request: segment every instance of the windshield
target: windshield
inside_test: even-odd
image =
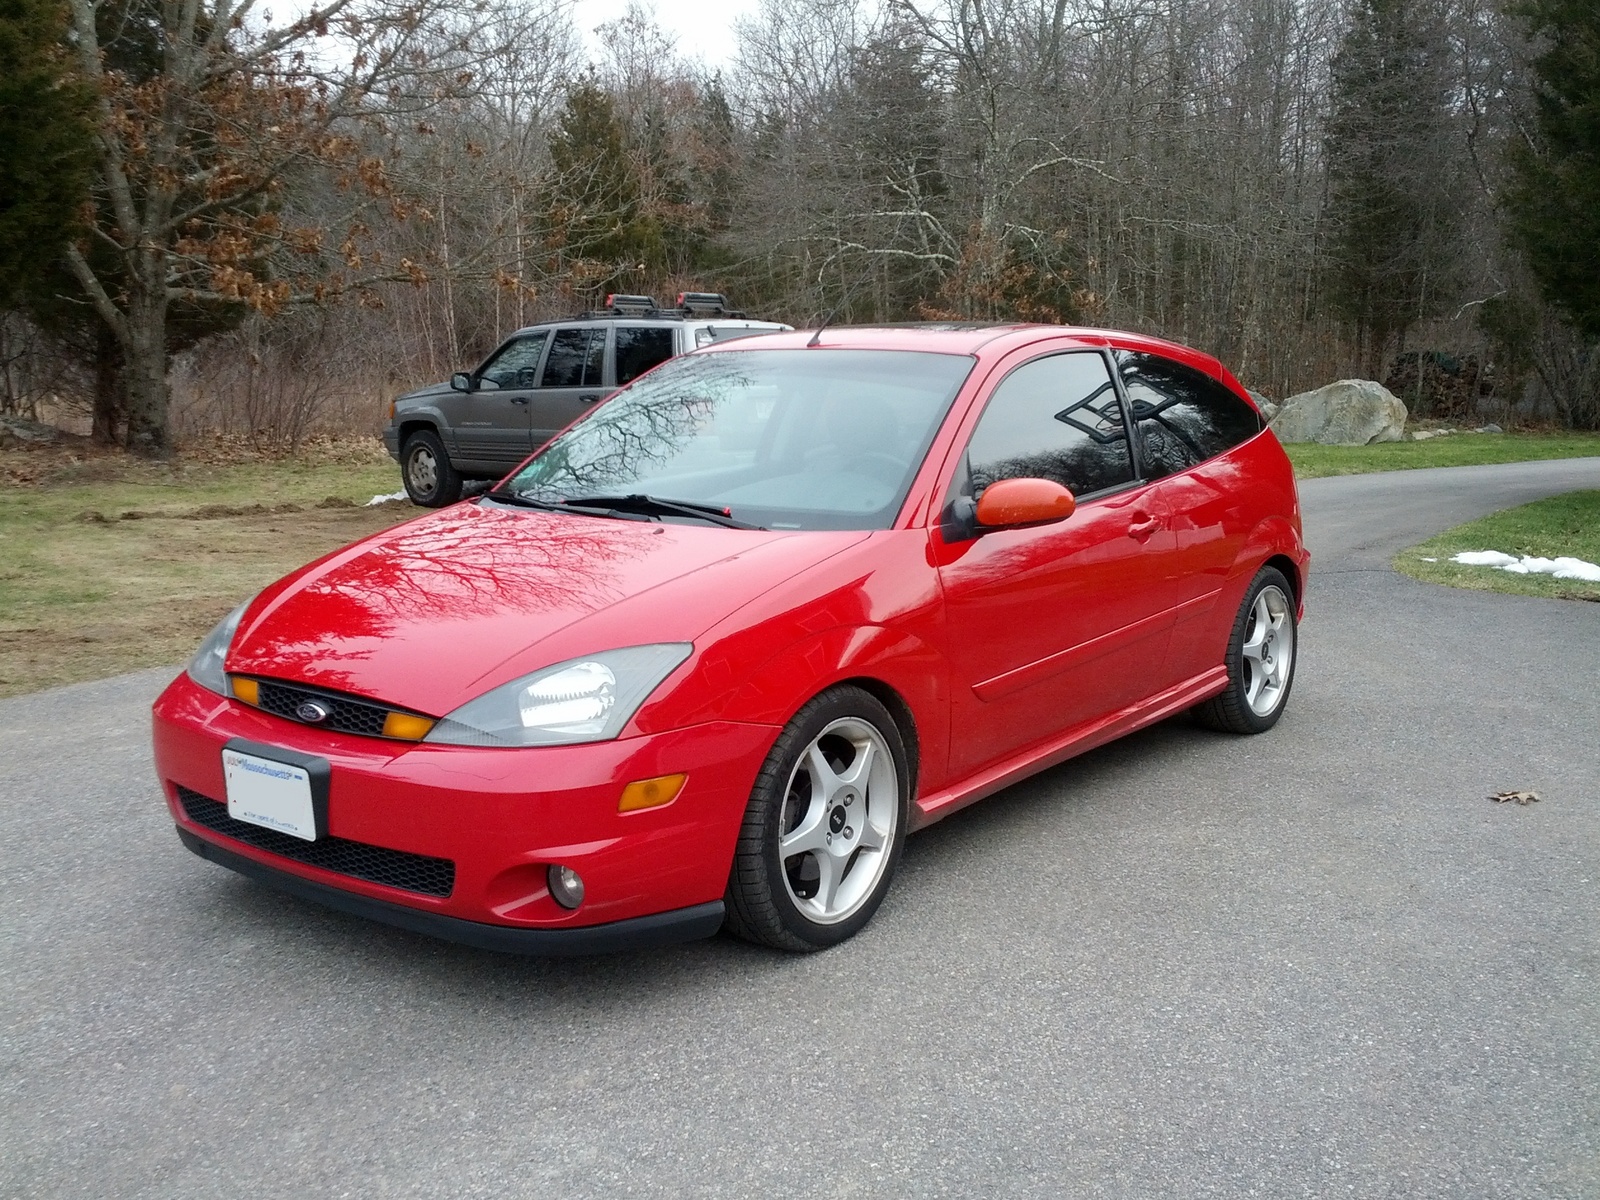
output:
[[[602,496],[641,496],[715,506],[741,522],[773,529],[883,529],[891,523],[929,444],[975,360],[966,356],[904,351],[802,349],[731,351],[671,359],[551,442],[506,487],[522,499],[553,503]]]

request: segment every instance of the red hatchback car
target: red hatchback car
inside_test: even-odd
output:
[[[544,954],[614,949],[730,931],[779,948],[811,951],[847,939],[870,919],[889,886],[906,834],[1054,763],[1186,709],[1225,731],[1259,733],[1277,722],[1290,692],[1308,560],[1290,462],[1241,387],[1215,359],[1156,339],[1081,328],[940,326],[782,334],[708,349],[661,365],[578,421],[486,495],[365,539],[276,582],[224,620],[154,707],[155,764],[182,841],[202,857],[343,910],[481,947]]]

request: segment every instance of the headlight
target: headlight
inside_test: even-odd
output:
[[[192,680],[209,690],[226,695],[227,687],[223,666],[228,649],[247,608],[254,597],[240,605],[229,614],[207,635],[188,666],[187,673]]]
[[[616,737],[653,690],[691,654],[692,644],[670,643],[611,650],[557,664],[494,689],[444,716],[425,738],[426,742],[478,746],[527,746],[558,745],[609,740]]]

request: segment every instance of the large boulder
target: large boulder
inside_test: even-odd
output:
[[[1402,440],[1408,413],[1404,404],[1381,384],[1368,380],[1346,379],[1286,399],[1271,422],[1271,427],[1281,442],[1311,442],[1340,445],[1361,445]]]

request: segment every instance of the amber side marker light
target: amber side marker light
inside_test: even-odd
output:
[[[230,677],[230,684],[233,696],[238,699],[253,706],[259,706],[259,684],[257,680],[238,677]]]
[[[386,715],[383,728],[383,736],[403,740],[420,741],[428,734],[436,723],[434,719],[406,713],[391,711]]]
[[[632,782],[625,787],[619,800],[618,812],[627,812],[659,807],[671,803],[681,791],[688,777],[684,774],[676,774]]]

